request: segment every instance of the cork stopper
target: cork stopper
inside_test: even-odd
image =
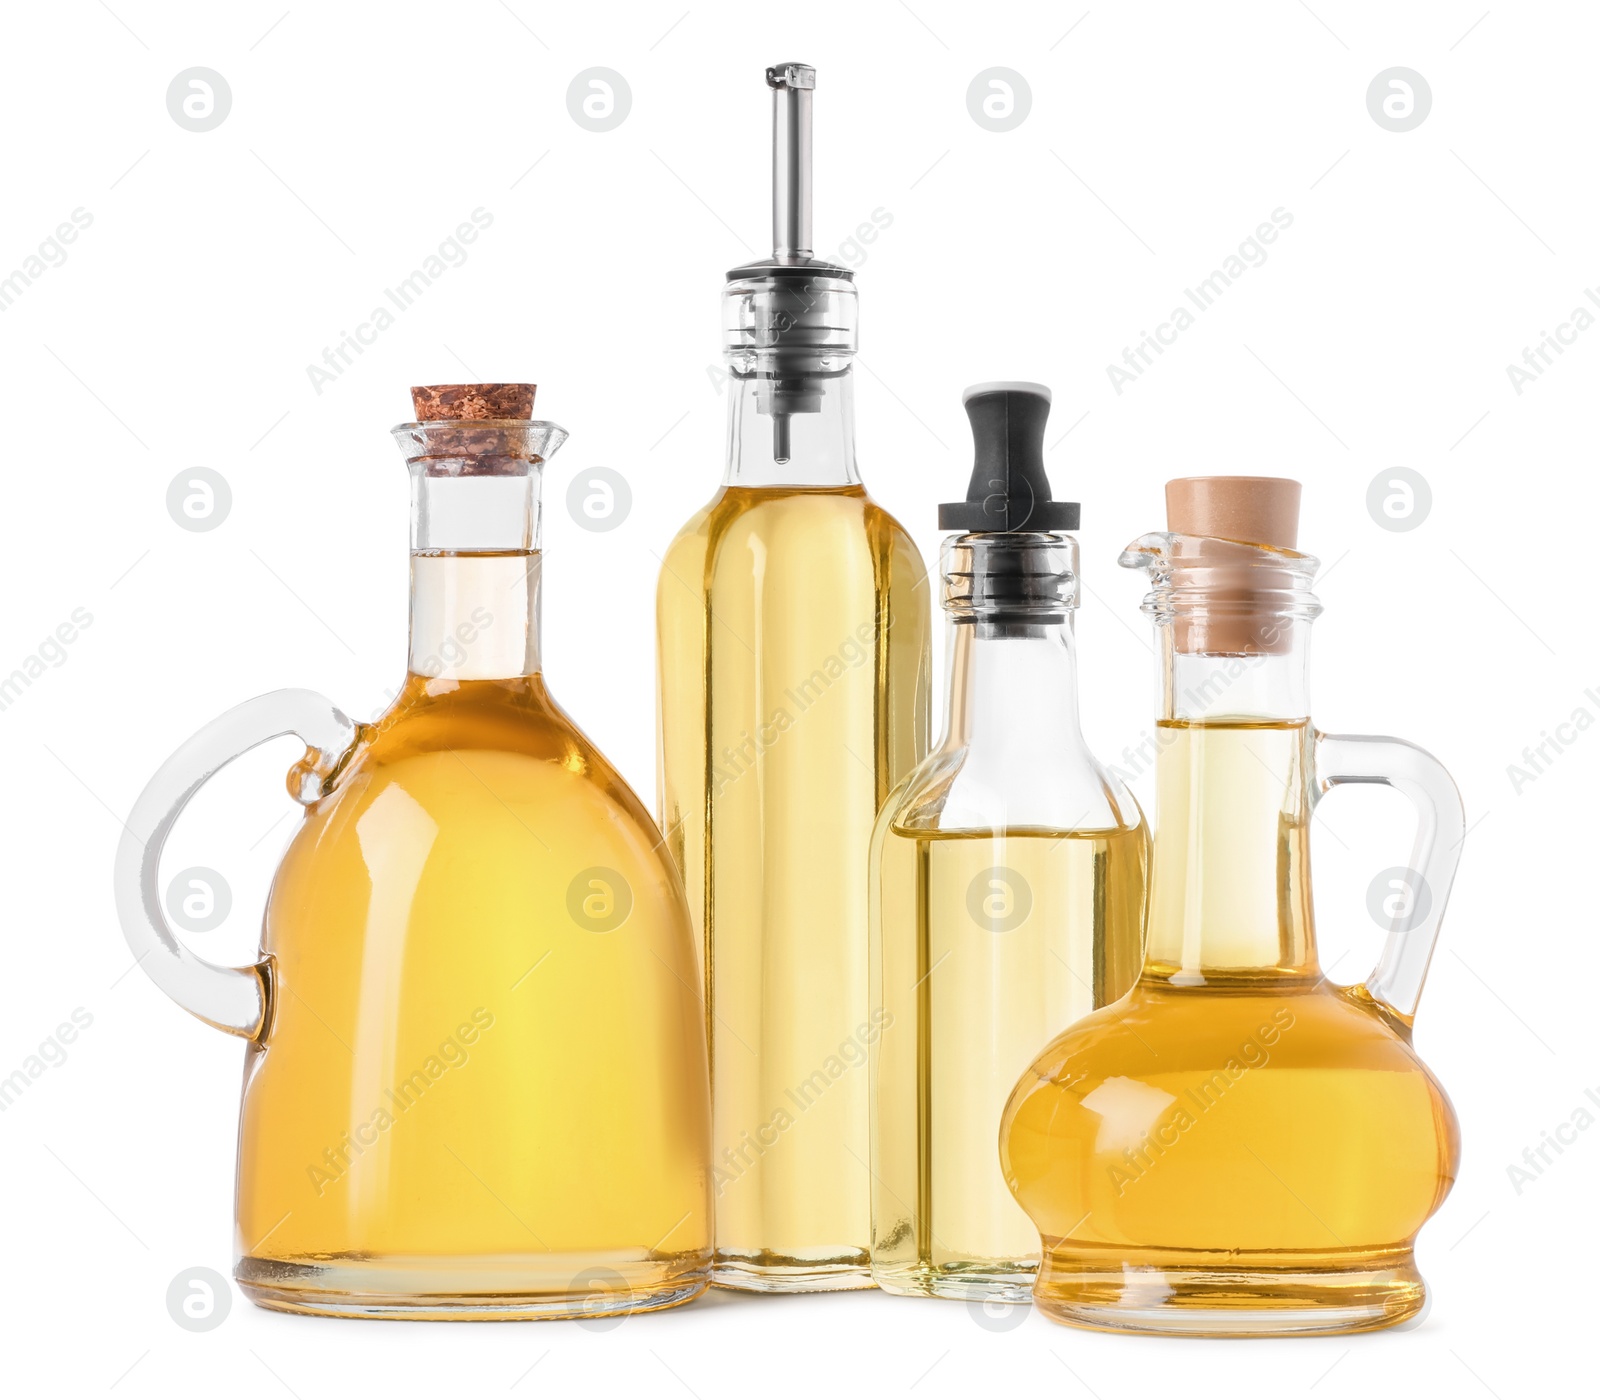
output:
[[[1231,540],[1278,549],[1295,550],[1302,485],[1294,480],[1274,477],[1212,476],[1175,479],[1166,484],[1168,530],[1175,534]]]
[[[415,421],[395,428],[394,433],[413,468],[428,476],[526,476],[565,440],[567,433],[556,425],[531,420],[536,388],[533,384],[473,384],[411,387]]]
[[[1283,608],[1297,586],[1294,568],[1259,551],[1295,552],[1302,484],[1289,478],[1218,476],[1177,479],[1166,483],[1168,530],[1175,536],[1172,581],[1176,595],[1184,599],[1173,620],[1174,647],[1181,654],[1263,655],[1284,654],[1292,648],[1292,631]]]
[[[410,389],[417,422],[493,420],[531,420],[537,385],[532,384],[496,383],[494,384],[415,386]]]

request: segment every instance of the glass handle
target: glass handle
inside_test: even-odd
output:
[[[1411,800],[1418,817],[1417,836],[1408,868],[1394,876],[1392,896],[1384,898],[1382,907],[1388,916],[1388,936],[1376,967],[1363,986],[1371,997],[1409,1024],[1414,1018],[1461,853],[1466,815],[1458,789],[1445,768],[1426,751],[1405,741],[1386,737],[1328,735],[1320,733],[1316,736],[1314,801],[1335,787],[1350,783],[1377,783],[1398,789]]]
[[[266,1026],[270,986],[267,961],[244,967],[221,967],[197,956],[174,936],[162,907],[159,877],[162,848],[182,810],[202,785],[236,757],[273,738],[295,733],[308,745],[305,758],[290,771],[290,793],[306,806],[320,797],[325,780],[348,751],[358,728],[326,699],[309,690],[285,689],[260,696],[233,708],[203,728],[172,754],[145,786],[130,815],[117,851],[114,879],[116,906],[127,942],[139,965],[179,1005],[206,1023],[249,1039],[258,1039]]]

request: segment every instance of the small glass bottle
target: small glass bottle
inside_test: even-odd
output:
[[[413,390],[419,420],[394,430],[412,476],[411,657],[401,693],[375,723],[356,726],[310,691],[276,691],[230,711],[177,751],[144,791],[118,855],[117,900],[131,948],[152,977],[187,1010],[248,1040],[238,1147],[236,1276],[245,1295],[269,1309],[340,1316],[461,1319],[566,1317],[672,1306],[705,1289],[710,1266],[709,1092],[692,935],[680,882],[652,820],[620,776],[549,695],[539,656],[539,476],[566,431],[531,419],[533,385],[475,385]],[[160,908],[160,845],[184,804],[207,777],[249,747],[291,732],[309,745],[289,788],[307,810],[271,885],[258,963],[240,970],[210,966],[177,943]]]
[[[1085,1014],[1122,996],[1138,973],[1149,833],[1133,797],[1094,760],[1079,730],[1073,615],[1078,603],[1077,504],[1052,500],[1041,457],[1049,389],[1031,384],[983,384],[963,395],[977,446],[967,502],[941,507],[940,528],[964,530],[944,543],[943,574],[950,646],[948,723],[938,746],[889,799],[876,826],[872,869],[873,999],[884,1020],[873,1056],[873,1274],[880,1287],[898,1294],[1025,1301],[1039,1261],[1038,1234],[1006,1189],[995,1150],[997,1126],[1012,1086],[1043,1044]]]
[[[683,528],[665,556],[658,589],[660,823],[681,870],[702,944],[714,1092],[715,1283],[765,1292],[871,1287],[867,1049],[877,1032],[868,990],[867,861],[872,825],[885,796],[926,751],[929,626],[924,565],[907,533],[867,495],[857,469],[852,425],[857,303],[852,272],[811,257],[811,68],[791,63],[767,70],[774,101],[774,256],[729,274],[723,318],[730,396],[727,470],[720,491]]]
[[[1123,565],[1149,570],[1154,585],[1144,607],[1158,628],[1161,674],[1156,826],[1144,970],[1130,994],[1056,1038],[1020,1080],[1007,1108],[1000,1141],[1008,1184],[1041,1233],[1045,1255],[1033,1296],[1054,1320],[1118,1331],[1230,1336],[1355,1332],[1395,1324],[1419,1313],[1425,1298],[1412,1244],[1453,1183],[1459,1158],[1458,1125],[1447,1096],[1411,1046],[1413,1018],[1455,870],[1465,824],[1459,795],[1444,769],[1422,750],[1396,739],[1325,735],[1311,725],[1307,695],[1308,627],[1321,609],[1310,589],[1318,561],[1294,550],[1300,490],[1293,480],[1215,477],[1168,484],[1169,533],[1143,536],[1123,554]],[[1383,783],[1404,791],[1419,812],[1417,843],[1378,969],[1360,986],[1330,984],[1318,965],[1312,915],[1308,837],[1313,806],[1335,785]]]

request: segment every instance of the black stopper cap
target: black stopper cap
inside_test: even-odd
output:
[[[963,393],[963,402],[973,429],[975,460],[966,501],[940,505],[938,528],[975,533],[1074,531],[1079,527],[1079,503],[1053,500],[1043,461],[1043,438],[1050,407],[1050,390],[1041,384],[1002,382],[974,385]]]

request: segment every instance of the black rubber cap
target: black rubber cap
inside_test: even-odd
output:
[[[975,460],[966,501],[940,505],[938,521],[939,529],[977,533],[1075,531],[1079,526],[1079,503],[1053,500],[1043,461],[1044,431],[1050,408],[1050,393],[1044,386],[1006,383],[977,385],[962,396],[974,436]]]

